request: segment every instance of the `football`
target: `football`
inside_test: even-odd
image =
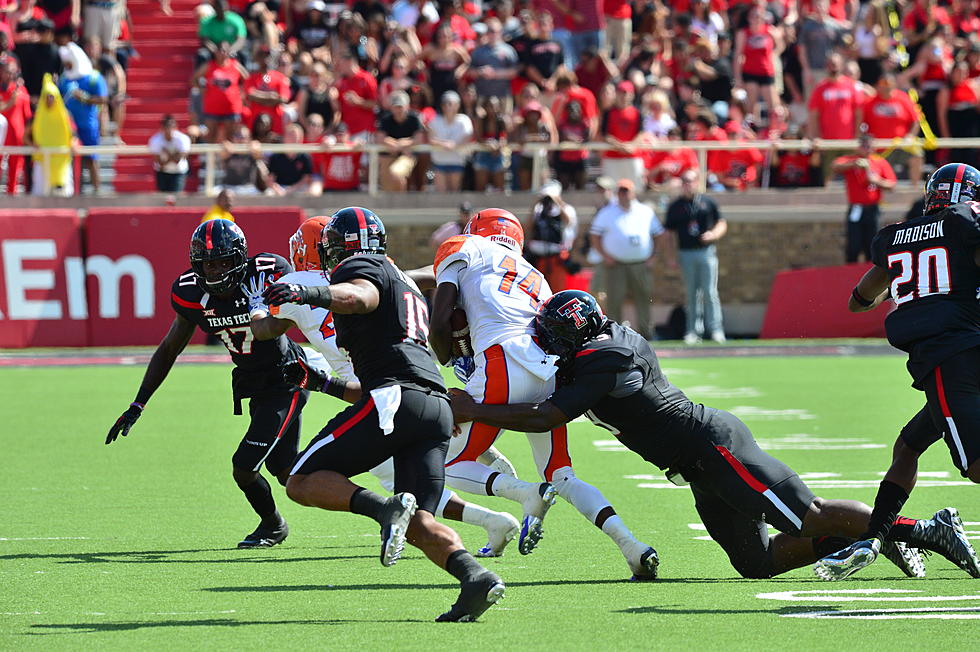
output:
[[[465,311],[457,307],[452,313],[450,319],[452,346],[452,357],[473,356],[473,350],[469,335],[469,329],[468,322]]]

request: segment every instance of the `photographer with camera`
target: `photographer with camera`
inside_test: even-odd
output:
[[[554,293],[567,288],[567,274],[577,272],[579,266],[570,259],[570,251],[574,243],[577,231],[577,211],[561,198],[562,187],[560,183],[552,180],[542,185],[539,197],[530,210],[532,222],[524,253],[525,259],[543,274]]]

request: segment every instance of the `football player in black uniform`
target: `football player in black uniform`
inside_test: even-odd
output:
[[[168,333],[153,354],[133,403],[117,420],[108,433],[106,444],[113,442],[120,434],[125,436],[142,413],[147,402],[167,376],[178,355],[182,352],[198,327],[206,333],[219,337],[229,350],[233,362],[232,383],[235,414],[241,415],[241,399],[249,398],[250,425],[232,458],[233,477],[261,521],[258,527],[237,545],[241,548],[268,547],[282,542],[288,534],[287,524],[278,512],[269,483],[260,473],[262,465],[284,485],[298,450],[301,412],[309,393],[284,382],[280,369],[283,364],[303,357],[302,349],[283,336],[267,341],[254,341],[250,327],[248,300],[240,285],[250,278],[274,279],[293,270],[288,262],[279,255],[263,252],[249,259],[244,233],[234,222],[215,218],[201,224],[193,232],[190,247],[191,268],[177,278],[172,287],[171,303],[176,315]]]
[[[871,245],[873,266],[852,291],[848,308],[855,313],[873,309],[890,297],[897,308],[885,318],[886,333],[891,344],[909,354],[907,366],[915,388],[925,392],[927,405],[903,428],[894,446],[892,464],[879,488],[868,528],[852,546],[820,563],[843,563],[884,538],[914,485],[918,456],[941,437],[946,441],[954,464],[971,482],[980,483],[980,284],[980,176],[980,171],[969,165],[954,162],[938,168],[927,182],[922,216],[882,228]],[[950,524],[950,534],[965,540],[964,528],[956,510],[948,507],[933,517]],[[980,563],[975,555],[953,560],[974,577],[980,577]]]
[[[621,443],[666,472],[672,482],[691,485],[697,510],[710,536],[724,548],[734,568],[745,578],[768,578],[804,565],[849,545],[867,524],[871,508],[857,501],[823,499],[814,495],[793,470],[761,450],[746,425],[730,413],[694,403],[664,377],[654,352],[641,335],[605,318],[594,298],[585,292],[568,290],[555,294],[540,307],[535,325],[541,348],[560,357],[557,391],[545,402],[502,406],[476,403],[465,393],[451,389],[456,422],[473,420],[512,430],[546,431],[584,414],[594,423],[611,431]],[[945,527],[941,522],[905,520],[892,528],[886,555],[908,574],[917,574],[922,559],[898,541],[947,554],[949,544],[937,532]],[[766,522],[782,532],[770,539]]]
[[[323,230],[319,257],[325,270],[330,270],[330,285],[311,287],[279,282],[267,288],[263,296],[268,306],[297,303],[329,308],[333,314],[338,346],[348,353],[359,383],[349,383],[324,375],[311,382],[310,374],[318,373],[299,363],[286,366],[286,377],[354,403],[330,421],[298,457],[286,487],[289,497],[300,504],[368,516],[381,524],[381,564],[391,566],[399,557],[406,539],[461,582],[461,593],[455,604],[438,621],[474,620],[504,595],[504,585],[498,576],[482,567],[463,547],[456,532],[433,518],[444,484],[444,464],[453,425],[446,387],[427,349],[428,319],[426,304],[416,285],[385,256],[386,234],[380,218],[370,210],[354,206],[339,210]],[[391,456],[395,469],[395,495],[387,499],[352,483],[349,478],[372,468]]]

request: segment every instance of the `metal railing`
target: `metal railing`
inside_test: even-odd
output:
[[[696,151],[700,172],[698,181],[703,192],[707,177],[707,153],[713,151],[731,151],[755,149],[765,152],[775,148],[781,151],[822,150],[854,150],[858,144],[857,139],[837,140],[815,140],[738,141],[658,141],[635,146],[636,152],[672,151],[683,147]],[[277,144],[261,144],[262,154],[286,153],[331,154],[358,152],[368,156],[368,195],[375,196],[379,191],[380,169],[380,154],[387,150],[382,144],[338,145],[310,144]],[[537,191],[544,177],[548,153],[558,151],[580,151],[601,152],[613,150],[612,146],[599,142],[584,143],[561,143],[556,145],[541,143],[529,143],[518,146],[508,145],[501,148],[501,154],[519,153],[532,157],[532,191]],[[43,164],[54,154],[134,156],[153,156],[147,145],[99,145],[89,146],[40,148],[24,146],[10,147],[0,146],[0,156],[41,154]],[[196,144],[191,146],[190,156],[203,156],[205,173],[204,192],[208,195],[213,194],[216,187],[216,171],[220,155],[224,152],[239,154],[252,152],[250,143],[228,145],[218,144]],[[878,150],[905,148],[961,149],[980,148],[980,138],[941,138],[928,142],[921,138],[897,140],[875,139],[872,144]],[[480,151],[493,151],[488,147],[474,143],[467,143],[452,151],[465,155]],[[414,152],[431,152],[439,150],[429,145],[418,145],[409,149]]]

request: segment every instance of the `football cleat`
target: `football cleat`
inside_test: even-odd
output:
[[[502,474],[517,478],[519,477],[514,467],[506,457],[493,447],[491,446],[488,450],[481,454],[477,459],[478,462],[487,466],[493,470]]]
[[[486,527],[489,539],[487,544],[476,553],[475,557],[497,557],[502,555],[505,548],[517,535],[521,526],[517,519],[505,512],[494,513]]]
[[[383,566],[389,567],[395,564],[403,551],[409,524],[417,509],[417,503],[414,494],[403,492],[388,498],[380,522],[382,526],[381,533],[382,542],[380,559]]]
[[[828,581],[837,581],[845,578],[874,562],[880,552],[881,541],[877,538],[868,540],[858,541],[839,551],[831,554],[817,561],[813,566],[814,572],[818,578]]]
[[[980,578],[980,561],[975,550],[967,538],[957,508],[947,507],[935,513],[932,519],[918,521],[913,528],[913,533],[916,540],[929,544],[928,549],[936,552],[969,574],[972,578]]]
[[[282,543],[287,537],[289,533],[289,529],[287,523],[283,520],[281,524],[278,528],[272,529],[260,525],[255,531],[248,535],[236,546],[241,549],[269,547]]]
[[[641,554],[636,564],[629,562],[632,573],[631,581],[649,581],[656,580],[658,575],[659,557],[655,549],[651,547],[647,547]]]
[[[555,502],[557,495],[557,491],[551,483],[543,482],[538,485],[522,503],[524,510],[519,539],[519,552],[524,555],[530,554],[543,537],[542,522],[549,509]]]
[[[896,566],[907,576],[913,578],[924,578],[926,574],[923,558],[920,552],[917,548],[909,547],[905,542],[896,542],[884,541],[881,546],[880,554],[890,561]]]
[[[462,583],[460,594],[457,600],[448,611],[437,617],[436,622],[473,622],[494,604],[504,597],[505,586],[501,579],[494,573],[487,571],[474,580]]]

